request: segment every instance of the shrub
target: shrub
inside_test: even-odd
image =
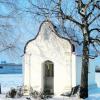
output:
[[[30,90],[30,94],[33,98],[38,99],[36,98],[46,100],[46,98],[51,98],[52,96],[51,95],[47,95],[47,94],[41,91],[39,92],[35,90],[34,91],[32,87]]]
[[[21,86],[19,87],[17,87],[17,91],[16,96],[18,97],[22,97],[23,95],[23,91]]]
[[[23,94],[22,87],[17,87],[17,89],[13,88],[12,87],[10,91],[6,93],[6,97],[9,98],[13,98],[17,97],[18,98],[23,96]]]
[[[17,92],[16,89],[12,88],[6,95],[6,97],[11,98],[15,98]]]

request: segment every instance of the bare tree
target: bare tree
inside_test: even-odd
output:
[[[21,46],[17,44],[21,41],[19,40],[20,38],[20,34],[18,33],[16,33],[16,19],[18,16],[17,17],[18,11],[18,7],[17,9],[16,2],[13,0],[0,0],[0,53],[4,52],[8,54],[8,56],[13,55],[15,57],[14,55],[17,54],[17,56],[20,51],[17,50],[22,49],[19,47]]]
[[[100,53],[99,48],[100,50],[100,1],[98,0],[62,0],[27,0],[29,4],[29,6],[25,8],[25,11],[29,13],[34,17],[39,19],[40,17],[40,20],[44,18],[48,18],[59,23],[60,23],[61,27],[65,34],[67,34],[70,39],[78,44],[83,46],[82,65],[81,76],[80,93],[80,98],[87,98],[88,96],[88,74],[89,58],[93,58],[97,57]],[[68,34],[67,29],[68,27],[66,26],[71,26],[73,30],[73,27],[75,31],[74,31],[75,33],[71,35],[72,34]],[[89,52],[91,52],[90,48],[94,49],[95,53],[93,56],[91,53]],[[78,39],[79,35],[81,39],[81,40]]]

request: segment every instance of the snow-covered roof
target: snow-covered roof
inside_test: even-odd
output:
[[[27,42],[24,48],[24,54],[26,49],[26,48],[28,44],[32,41],[36,39],[39,34],[40,31],[43,24],[47,22],[51,24],[53,27],[53,29],[56,31],[54,33],[59,37],[66,40],[70,43],[72,48],[72,52],[76,51],[75,50],[75,46],[74,45],[69,38],[66,37],[61,35],[62,33],[60,35],[61,30],[60,32],[60,28],[59,31],[56,26],[49,20],[46,20],[42,22],[39,28],[39,30],[36,36],[32,39]],[[59,33],[59,34],[58,35],[58,33]]]

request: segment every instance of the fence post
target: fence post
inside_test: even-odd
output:
[[[1,82],[0,84],[0,95],[1,93]]]

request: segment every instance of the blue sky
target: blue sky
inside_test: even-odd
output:
[[[16,19],[6,19],[0,18],[0,22],[3,24],[8,23],[9,25],[9,22],[12,26],[10,30],[9,31],[9,36],[11,37],[7,37],[5,33],[5,37],[3,36],[0,37],[1,40],[5,42],[4,40],[7,39],[5,40],[10,41],[7,43],[9,43],[18,39],[18,42],[17,40],[16,45],[19,46],[17,47],[22,46],[21,49],[20,53],[19,50],[17,55],[15,51],[15,54],[10,52],[9,51],[9,50],[4,52],[0,52],[0,62],[3,61],[12,62],[19,63],[23,62],[21,61],[21,57],[19,57],[23,55],[23,49],[25,45],[26,42],[30,39],[34,38],[34,37],[36,34],[39,26],[36,22],[35,24],[35,20],[33,23],[33,19],[29,17],[31,16],[25,13],[24,12],[21,16],[21,13],[18,17],[18,14]],[[9,14],[13,9],[14,8],[10,8],[7,4],[4,4],[0,3],[0,15],[4,15],[4,16]],[[20,2],[20,3],[16,2],[16,4],[18,3],[19,5],[19,7],[24,8],[27,4],[26,0],[19,0]],[[16,12],[13,13],[16,15]],[[4,32],[3,30],[2,32]]]
[[[23,10],[18,12],[21,14],[17,15],[17,18],[15,19],[7,20],[8,24],[10,22],[13,26],[13,27],[10,31],[10,41],[12,38],[12,41],[16,40],[17,36],[18,38],[18,39],[17,43],[16,43],[18,47],[22,46],[21,48],[21,52],[17,54],[17,57],[16,54],[14,58],[15,58],[14,60],[11,53],[10,56],[8,52],[4,52],[0,53],[0,61],[5,60],[8,62],[14,62],[18,63],[21,62],[21,57],[19,56],[23,55],[23,49],[25,45],[26,42],[31,39],[35,37],[34,36],[37,34],[39,27],[39,25],[42,23],[38,21],[28,13],[21,13],[25,10],[24,9],[29,7],[30,6],[28,2],[26,1],[28,0],[13,0],[17,3],[15,4],[20,8],[22,9],[20,10]],[[8,6],[0,3],[0,14],[1,14],[5,15],[10,13],[12,10],[13,9]],[[67,0],[63,0],[63,2],[64,2],[62,6],[65,12],[68,7],[71,11],[72,10],[74,5],[73,1],[75,0],[71,0],[69,4],[69,1]],[[43,5],[37,2],[35,2],[40,0],[33,0],[34,3],[38,3],[38,5],[44,6]],[[15,15],[13,16],[16,16],[16,13],[15,11],[14,13]],[[49,4],[48,6],[52,7],[50,6],[53,6]],[[54,20],[53,18],[54,22],[56,22],[55,19]],[[70,11],[66,12],[69,13],[70,13]],[[75,16],[75,17],[79,18],[76,16]],[[73,14],[75,14],[74,12]],[[0,20],[1,22],[1,18]],[[66,25],[68,25],[67,23]],[[3,37],[2,39],[4,39]],[[6,20],[5,21],[6,23]]]

